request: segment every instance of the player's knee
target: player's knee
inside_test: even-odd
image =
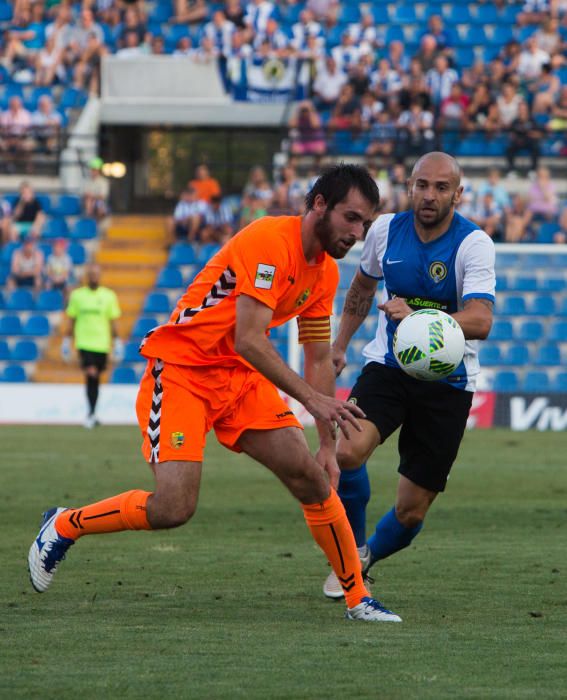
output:
[[[195,513],[197,507],[193,504],[186,503],[178,505],[169,511],[166,517],[168,522],[167,527],[172,528],[178,527],[183,525],[191,519]]]
[[[364,461],[364,458],[351,448],[343,444],[339,443],[337,450],[337,462],[341,470],[350,470],[358,468]]]
[[[326,499],[329,494],[329,488],[328,481],[319,467],[317,469],[306,467],[293,473],[287,482],[287,485],[291,493],[302,503],[311,503],[320,502]]]
[[[413,529],[422,523],[426,514],[426,510],[417,506],[409,505],[411,506],[396,505],[396,519],[406,528]]]

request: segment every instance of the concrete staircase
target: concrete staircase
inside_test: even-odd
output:
[[[145,216],[117,216],[112,218],[106,233],[93,257],[102,267],[102,285],[107,286],[117,293],[122,313],[118,323],[121,338],[126,341],[129,337],[133,325],[140,313],[147,293],[153,287],[157,274],[167,260],[165,221],[163,217]],[[60,358],[61,331],[51,337],[42,358],[38,363],[32,379],[37,382],[82,383],[83,377],[76,361],[66,365]],[[61,314],[62,327],[65,328],[65,315]],[[104,377],[110,376],[108,371]]]

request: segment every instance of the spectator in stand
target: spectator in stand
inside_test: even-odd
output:
[[[379,101],[386,102],[389,96],[400,92],[403,86],[402,77],[398,71],[392,68],[391,64],[387,58],[383,58],[378,61],[376,70],[372,72],[370,77],[373,91]]]
[[[436,39],[430,34],[425,34],[420,41],[420,47],[415,56],[421,66],[422,70],[425,74],[434,67],[436,59],[439,53]]]
[[[394,212],[406,211],[409,207],[409,201],[407,189],[407,175],[404,163],[397,163],[392,166],[389,179],[390,185],[390,197],[391,211]]]
[[[67,300],[69,288],[72,281],[73,273],[73,263],[71,258],[67,252],[67,241],[64,239],[56,239],[54,242],[52,252],[47,258],[45,266],[45,289],[62,291],[65,302]]]
[[[66,50],[73,40],[72,11],[70,4],[62,3],[57,6],[55,18],[52,22],[47,25],[45,30],[45,34],[47,42],[52,38],[56,48],[62,51]]]
[[[104,164],[102,158],[96,157],[89,161],[88,165],[89,171],[88,177],[83,186],[83,190],[82,203],[84,215],[99,221],[108,215],[109,210],[108,203],[110,191],[110,185],[108,179],[102,174],[102,168]]]
[[[507,129],[518,116],[520,104],[524,101],[522,96],[518,92],[516,87],[512,80],[508,80],[502,84],[502,92],[497,98],[497,105],[501,122],[504,128]]]
[[[535,37],[531,36],[524,42],[524,49],[520,54],[517,71],[520,78],[528,87],[540,77],[544,64],[549,64],[551,59],[549,54],[545,51],[539,48]]]
[[[532,213],[529,209],[526,197],[520,194],[516,194],[512,199],[511,209],[507,212],[505,219],[505,241],[513,243],[526,242],[534,239],[534,231],[531,225],[533,217]]]
[[[261,46],[266,50],[266,46],[270,56],[276,56],[282,58],[289,57],[291,49],[288,37],[280,28],[279,24],[272,16],[267,20],[265,30],[258,31],[253,42],[253,47],[258,51]]]
[[[123,20],[118,26],[115,31],[116,43],[119,48],[125,48],[128,44],[128,38],[133,32],[137,38],[136,45],[140,45],[144,42],[147,30],[146,24],[141,18],[136,6],[128,5],[124,12]]]
[[[141,44],[140,41],[139,36],[136,31],[127,31],[123,38],[122,46],[115,54],[117,58],[124,59],[135,59],[147,53],[147,46]]]
[[[521,26],[543,23],[547,17],[549,17],[551,10],[551,4],[550,0],[526,0],[522,8],[522,10],[517,17],[517,23]]]
[[[33,133],[36,143],[36,147],[40,152],[47,153],[55,153],[59,148],[62,123],[62,116],[55,108],[52,98],[48,95],[41,95],[38,102],[38,108],[32,115],[32,123]]]
[[[31,138],[31,131],[32,121],[30,112],[23,107],[22,99],[17,96],[12,96],[9,100],[9,108],[0,115],[0,149],[8,154],[7,158],[17,160],[24,159],[26,161],[33,146],[33,141]],[[13,167],[12,163],[7,164]]]
[[[394,40],[389,43],[386,57],[390,63],[391,68],[396,71],[401,75],[408,72],[410,69],[410,59],[406,52],[406,48],[403,42],[399,40]]]
[[[232,36],[236,30],[236,25],[226,17],[225,13],[221,10],[216,10],[213,14],[211,20],[204,25],[203,30],[203,34],[211,40],[221,56],[229,56],[232,43]]]
[[[361,47],[355,44],[354,39],[348,31],[344,31],[341,36],[341,41],[339,45],[332,48],[331,53],[339,69],[348,72],[349,68],[358,62],[362,53]]]
[[[376,122],[378,116],[384,109],[384,103],[377,99],[376,95],[371,90],[367,90],[360,98],[361,116],[361,123],[363,131],[369,131]]]
[[[558,244],[567,244],[567,206],[564,206],[560,214],[558,224],[557,230],[553,233],[552,237],[553,243]]]
[[[268,21],[276,12],[276,5],[268,0],[250,0],[245,6],[245,11],[244,22],[251,36],[255,36],[259,32],[265,31],[267,26]]]
[[[193,188],[197,194],[197,199],[209,203],[212,201],[213,197],[221,197],[221,188],[218,180],[211,175],[208,166],[205,164],[199,164],[195,170],[195,177],[188,182],[188,187]]]
[[[268,200],[258,197],[255,192],[254,194],[242,201],[244,202],[241,210],[239,228],[242,228],[257,219],[267,216],[268,211],[272,204],[273,196]]]
[[[19,237],[24,236],[29,236],[37,240],[40,237],[42,228],[45,221],[45,214],[39,201],[35,195],[33,188],[28,182],[25,181],[20,184],[20,192],[18,200],[15,202],[12,213],[13,234],[12,239],[15,240]]]
[[[215,62],[219,57],[219,53],[212,40],[209,37],[202,35],[198,45],[193,54],[193,60],[198,63],[206,64]],[[151,53],[155,53],[153,49]],[[155,37],[155,39],[162,37]]]
[[[507,187],[502,183],[500,170],[496,167],[489,168],[487,179],[479,184],[477,193],[480,198],[489,191],[492,194],[494,202],[505,212],[507,213],[511,206],[511,199]]]
[[[280,175],[280,181],[274,192],[274,199],[277,199],[278,206],[287,209],[290,214],[298,215],[303,212],[304,198],[306,193],[305,188],[297,176],[295,167],[290,160],[282,169]]]
[[[336,61],[332,56],[327,56],[322,63],[318,64],[313,89],[315,97],[315,102],[319,110],[332,108],[338,100],[342,87],[347,83],[348,79],[346,73],[338,68]]]
[[[412,101],[408,109],[403,111],[397,121],[398,133],[395,151],[398,162],[404,162],[408,156],[420,156],[434,150],[435,144],[435,135],[433,130],[434,122],[434,116],[432,112],[424,108],[423,102],[417,98]]]
[[[517,73],[522,48],[520,44],[516,39],[512,39],[501,49],[500,56],[510,76]]]
[[[329,129],[336,130],[350,130],[353,132],[359,132],[362,126],[361,119],[360,101],[356,97],[352,86],[348,83],[342,87],[337,101],[331,113],[328,124]]]
[[[198,198],[196,190],[192,187],[188,185],[182,193],[173,213],[173,217],[168,218],[166,224],[170,241],[184,241],[194,242],[200,240],[200,235],[204,222],[204,218],[207,207],[206,203]]]
[[[29,6],[23,8],[19,13],[15,13],[11,24],[7,29],[4,35],[5,49],[4,51],[3,62],[12,74],[23,68],[27,68],[27,64],[28,60],[32,60],[36,50],[37,29],[32,24],[32,15]]]
[[[41,290],[44,259],[43,253],[38,248],[36,244],[36,238],[30,233],[23,238],[22,245],[13,252],[12,257],[9,276],[6,283],[6,288],[11,291],[12,289],[24,287],[33,288],[35,292]]]
[[[298,22],[294,23],[291,28],[291,37],[290,42],[292,46],[297,52],[306,49],[308,37],[313,36],[318,38],[322,36],[323,32],[321,24],[315,20],[313,12],[305,7],[299,14],[299,18]]]
[[[322,21],[331,14],[336,12],[339,7],[339,3],[338,0],[307,0],[306,7],[313,12],[314,16],[317,21]]]
[[[567,85],[562,85],[557,103],[551,106],[550,115],[550,120],[548,123],[548,127],[550,131],[567,131]]]
[[[494,240],[499,241],[503,237],[504,218],[503,220],[504,213],[502,209],[495,200],[491,191],[487,189],[483,194],[478,196],[476,203],[473,209],[472,220]]]
[[[458,73],[450,67],[448,59],[445,55],[441,54],[435,58],[434,65],[426,74],[426,84],[431,96],[434,107],[438,110],[442,102],[450,95],[452,86],[459,81]]]
[[[212,242],[224,245],[234,233],[234,219],[232,211],[228,205],[222,202],[220,194],[213,195],[204,212],[204,222],[200,236],[201,242],[206,243]]]
[[[551,177],[551,173],[547,167],[540,166],[536,171],[536,175],[528,190],[528,206],[533,215],[534,219],[539,220],[550,221],[557,217],[559,210],[559,201],[556,186]]]
[[[538,48],[546,52],[551,56],[561,51],[562,40],[559,28],[559,20],[550,16],[547,16],[535,32],[533,36],[534,36]]]
[[[7,243],[16,241],[15,230],[13,226],[11,215],[12,211],[9,201],[3,198],[0,198],[0,248]]]
[[[94,15],[90,9],[82,9],[80,17],[80,21],[74,26],[71,45],[76,61],[74,69],[74,86],[79,89],[87,89],[91,94],[98,95],[100,84],[100,59],[107,51],[104,42],[104,34],[100,25],[94,21]]]
[[[557,103],[560,94],[561,86],[561,82],[557,74],[553,72],[551,63],[543,65],[541,74],[538,79],[531,84],[529,89],[533,96],[532,111],[532,115],[549,115],[551,111],[552,106]]]
[[[192,42],[190,37],[181,37],[178,41],[175,49],[172,55],[178,57],[190,57],[194,55],[195,51],[192,46]]]
[[[361,12],[360,22],[349,25],[347,30],[352,37],[355,44],[360,46],[363,53],[372,54],[378,50],[383,50],[385,46],[385,34],[376,24],[374,17],[370,11],[366,10]]]
[[[508,174],[513,174],[514,172],[516,158],[520,151],[527,150],[530,157],[531,167],[531,171],[535,172],[537,170],[540,153],[540,139],[542,134],[542,130],[530,114],[529,108],[526,102],[522,102],[519,107],[518,117],[510,124],[509,142],[506,152],[508,167]]]
[[[467,127],[469,131],[477,132],[481,132],[485,131],[490,108],[493,103],[493,99],[485,83],[479,83],[474,91],[470,103],[467,109]]]
[[[304,100],[297,105],[289,120],[288,125],[290,132],[291,145],[290,149],[292,154],[297,155],[320,155],[325,153],[327,149],[325,134],[319,114],[310,100]]]
[[[458,81],[452,84],[449,95],[441,101],[439,112],[439,116],[437,120],[437,127],[438,131],[451,135],[457,138],[464,132],[466,124],[466,119],[467,111],[470,101],[469,97],[465,94],[461,85]]]
[[[269,202],[265,206],[269,206],[273,193],[273,189],[269,181],[263,166],[254,166],[250,171],[248,179],[244,187],[242,197],[242,203],[243,207],[251,204],[251,200],[258,200],[261,202]]]
[[[208,17],[208,8],[205,0],[174,0],[174,16],[169,20],[173,23],[180,24],[200,24]]]
[[[44,46],[37,53],[35,59],[35,76],[34,83],[38,86],[51,86],[57,81],[64,82],[66,77],[63,62],[63,49],[56,46],[56,37],[52,35],[47,38]]]
[[[384,109],[377,114],[375,119],[370,128],[369,134],[370,140],[365,154],[372,157],[380,157],[386,165],[390,165],[395,146],[397,131],[395,122],[387,110]],[[380,188],[381,198],[383,188]]]
[[[436,50],[446,56],[449,60],[451,62],[453,54],[453,48],[455,44],[455,37],[453,32],[445,27],[444,20],[440,14],[433,14],[428,19],[426,31],[422,33],[420,39],[426,35],[430,35],[435,39],[436,45]]]
[[[240,0],[225,0],[224,5],[224,13],[227,19],[235,25],[237,29],[246,29],[246,25],[244,20],[245,14],[244,10],[242,7]]]

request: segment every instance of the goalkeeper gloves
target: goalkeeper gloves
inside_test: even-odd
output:
[[[63,338],[61,346],[61,357],[65,362],[69,362],[71,359],[71,353],[72,349],[71,344],[71,338],[67,336]]]
[[[112,357],[115,362],[120,363],[124,358],[124,343],[120,338],[116,337],[114,340]]]

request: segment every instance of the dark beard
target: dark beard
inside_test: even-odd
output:
[[[327,210],[322,218],[317,221],[314,228],[314,232],[322,247],[325,252],[335,259],[339,259],[345,256],[347,251],[344,251],[338,248],[338,244],[333,242],[333,234],[330,222],[330,212]]]

